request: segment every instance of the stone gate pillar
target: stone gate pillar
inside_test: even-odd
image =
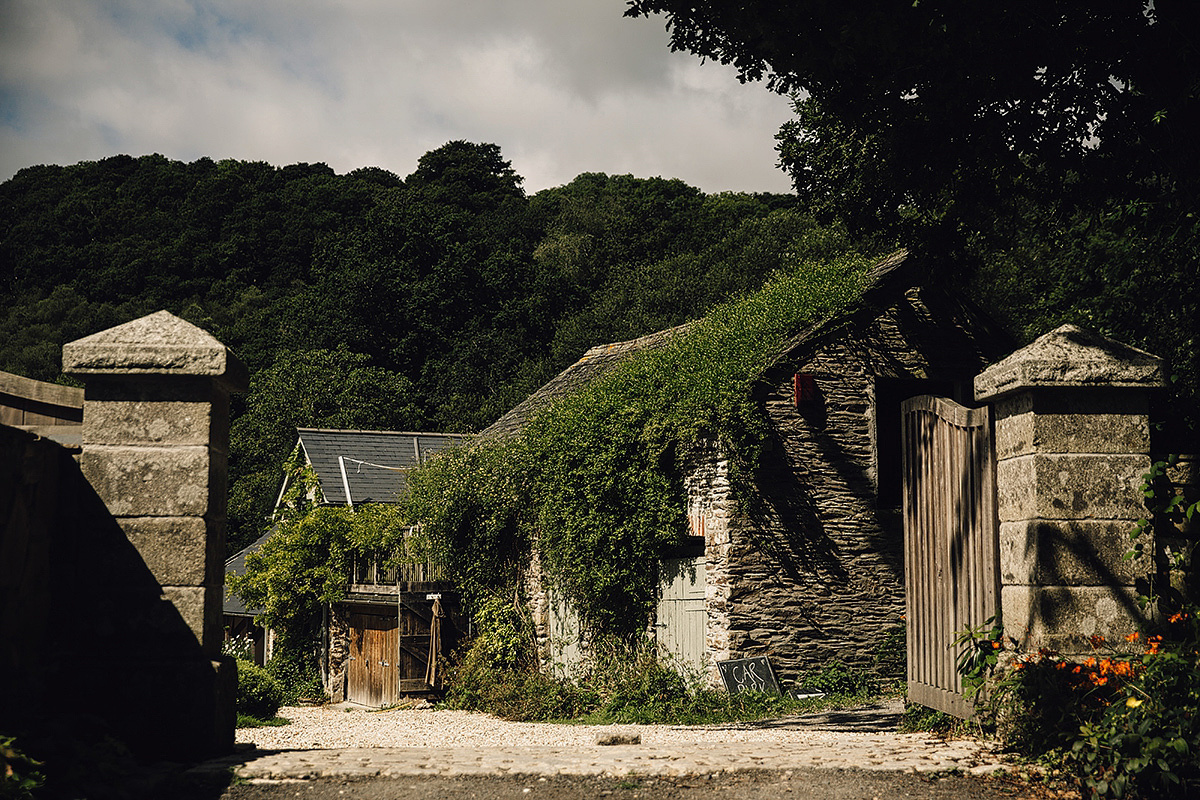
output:
[[[1092,652],[1088,637],[1099,633],[1111,641],[1136,630],[1142,615],[1133,583],[1152,569],[1151,557],[1129,562],[1123,558],[1131,546],[1130,531],[1145,512],[1139,483],[1151,465],[1149,403],[1151,392],[1164,384],[1160,358],[1069,324],[1052,331],[984,371],[975,380],[975,399],[994,405],[1002,617],[1005,631],[1028,651],[1046,647],[1068,655]]]
[[[164,310],[63,346],[63,371],[86,381],[80,468],[146,564],[216,670],[216,726],[214,736],[232,746],[233,720],[232,700],[237,681],[232,661],[221,658],[230,392],[244,390],[249,382],[246,369],[230,350],[206,332]],[[223,742],[216,741],[212,748],[223,749]]]

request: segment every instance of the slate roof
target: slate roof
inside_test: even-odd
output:
[[[247,555],[260,549],[272,532],[270,530],[250,545],[225,561],[225,574],[232,573],[236,575],[241,575],[245,573],[246,567],[245,561]],[[257,616],[262,613],[262,609],[248,609],[241,599],[229,592],[227,587],[223,607],[223,613],[235,616]]]
[[[298,431],[300,444],[308,461],[316,472],[325,501],[330,504],[343,505],[347,503],[346,486],[349,486],[350,500],[355,504],[366,502],[391,503],[406,489],[406,471],[424,462],[428,457],[465,441],[471,437],[461,434],[310,429],[301,427]]]
[[[531,417],[558,399],[566,396],[590,384],[609,372],[618,364],[637,353],[661,349],[676,335],[684,331],[690,323],[627,341],[600,345],[590,349],[578,360],[479,434],[481,438],[502,438],[514,435],[521,430]]]

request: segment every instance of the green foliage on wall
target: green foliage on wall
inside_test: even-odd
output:
[[[245,574],[228,576],[229,589],[243,600],[248,607],[263,609],[263,624],[298,633],[315,626],[325,605],[344,599],[354,558],[388,552],[394,561],[423,559],[425,551],[408,545],[410,527],[395,505],[366,504],[353,508],[338,506],[317,506],[299,513],[287,511],[276,519],[273,530],[258,551],[247,554]]]
[[[690,449],[705,441],[720,441],[729,455],[735,487],[745,486],[756,463],[766,427],[765,414],[751,397],[751,386],[788,337],[840,310],[860,296],[866,259],[853,251],[841,230],[820,228],[793,242],[787,254],[791,267],[773,277],[761,291],[724,304],[676,335],[662,349],[644,350],[578,392],[562,398],[532,418],[519,436],[503,442],[492,441],[440,458],[413,474],[405,509],[470,596],[513,591],[521,571],[536,554],[550,579],[575,607],[588,631],[634,635],[643,628],[654,599],[661,551],[687,532],[681,466]]]

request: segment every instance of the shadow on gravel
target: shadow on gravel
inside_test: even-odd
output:
[[[176,770],[154,793],[135,796],[150,798],[170,797],[174,800],[217,800],[225,796],[230,787],[236,784],[234,771],[252,760],[286,751],[275,749],[258,749],[252,746],[238,745],[235,753],[225,757],[208,761],[190,768]]]
[[[737,723],[710,727],[719,730],[799,730],[862,733],[883,733],[896,731],[902,718],[903,702],[880,702],[853,708],[810,714],[769,719],[752,722]]]

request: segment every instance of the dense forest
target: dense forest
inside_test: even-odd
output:
[[[44,380],[57,380],[62,343],[163,308],[199,325],[233,348],[252,370],[252,391],[236,400],[231,461],[231,549],[261,533],[296,426],[471,432],[485,426],[594,344],[631,338],[697,317],[717,301],[755,289],[780,266],[790,245],[816,228],[790,196],[706,194],[677,180],[584,174],[567,185],[528,195],[496,145],[453,142],[426,154],[407,178],[370,167],[339,176],[323,164],[272,165],[238,161],[180,163],[158,155],[24,169],[0,187],[0,369]]]
[[[796,101],[797,118],[777,136],[781,163],[796,183],[796,195],[707,194],[678,180],[584,173],[567,185],[529,194],[497,145],[454,141],[425,154],[406,178],[372,167],[338,175],[323,164],[272,165],[231,160],[180,163],[156,155],[27,168],[0,186],[0,370],[58,381],[61,344],[164,307],[211,332],[237,352],[252,372],[251,391],[236,400],[231,453],[230,548],[246,544],[260,533],[296,426],[461,432],[480,430],[596,343],[627,339],[700,317],[717,302],[756,290],[810,241],[831,236],[864,253],[908,246],[937,280],[956,285],[1026,340],[1066,321],[1079,323],[1166,357],[1172,378],[1161,439],[1177,451],[1196,449],[1200,363],[1200,219],[1194,215],[1200,184],[1191,149],[1180,149],[1169,122],[1195,111],[1194,97],[1155,115],[1153,124],[1074,152],[1044,158],[1037,150],[1001,158],[1005,140],[988,152],[962,151],[945,164],[932,157],[914,172],[913,160],[934,132],[896,143],[842,109],[835,113],[815,95]],[[983,143],[995,132],[985,127],[972,133]],[[1133,158],[1142,146],[1154,146],[1153,157]]]

